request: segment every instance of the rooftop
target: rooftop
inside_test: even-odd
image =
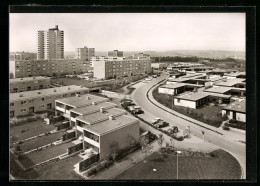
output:
[[[193,101],[196,101],[203,98],[207,97],[209,95],[206,93],[201,92],[198,92],[194,93],[189,93],[174,97],[177,98]]]
[[[225,76],[236,77],[240,75],[246,75],[246,73],[244,72],[234,72],[236,73],[224,74]]]
[[[175,83],[173,84],[167,84],[159,87],[159,88],[163,88],[174,89],[185,86],[187,84],[183,83]]]
[[[224,110],[229,110],[241,112],[246,113],[246,101],[245,99],[241,99],[236,101],[232,103],[231,103],[227,106],[222,109]]]
[[[219,82],[214,85],[220,86],[224,86],[231,87],[237,84],[245,81],[245,79],[241,78],[237,78],[233,79],[228,79],[225,81]]]
[[[209,79],[210,81],[214,82],[220,80],[222,80],[223,78],[223,80],[227,78],[224,77],[213,77]]]
[[[85,125],[84,128],[97,134],[101,135],[106,133],[128,125],[135,122],[138,122],[139,120],[133,117],[125,115],[121,115],[121,116],[116,117],[112,120],[106,120],[93,125]]]
[[[88,124],[91,125],[104,121],[109,119],[109,116],[113,115],[114,117],[126,114],[126,112],[124,110],[116,108],[112,108],[107,110],[104,113],[100,112],[96,112],[88,115],[78,116],[77,119],[78,120]]]
[[[231,88],[229,87],[224,87],[220,86],[222,87],[215,87],[209,88],[204,90],[204,92],[208,92],[217,93],[223,94],[231,90]]]
[[[38,76],[36,77],[32,77],[18,78],[10,79],[9,81],[10,85],[12,83],[20,82],[29,81],[44,80],[50,80],[51,78],[50,77]]]
[[[231,98],[231,95],[227,95],[218,93],[208,92],[204,92],[208,95],[214,97],[222,98],[227,99]]]
[[[94,103],[92,102],[98,103],[108,101],[108,98],[104,98],[104,97],[97,96],[90,94],[83,94],[85,95],[81,95],[78,97],[70,97],[56,100],[57,102],[71,106],[75,108],[83,107],[84,106],[91,105]]]
[[[54,95],[66,94],[69,93],[82,90],[89,90],[88,88],[74,85],[72,85],[68,86],[58,87],[45,89],[29,91],[16,93],[11,93],[9,94],[10,98],[10,101],[15,101],[28,99],[40,97],[44,97]]]

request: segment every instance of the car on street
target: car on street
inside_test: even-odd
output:
[[[161,128],[169,126],[169,123],[164,121],[163,121],[161,122],[160,122],[156,124],[155,125],[156,128]]]
[[[155,118],[150,122],[153,124],[155,124],[163,120],[160,118]]]

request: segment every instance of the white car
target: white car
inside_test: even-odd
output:
[[[154,124],[159,123],[157,122],[161,121],[163,120],[161,118],[156,118],[152,120],[151,123]]]

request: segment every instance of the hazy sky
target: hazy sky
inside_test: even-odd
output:
[[[96,48],[97,51],[105,51],[117,49],[120,50],[137,51],[154,50],[158,51],[169,50],[224,50],[245,51],[245,13],[149,13],[137,13],[133,14],[127,13],[107,13],[99,14],[95,13],[53,14],[40,13],[28,14],[16,14],[12,13],[10,16],[10,51],[37,51],[37,30],[47,30],[58,24],[60,30],[64,30],[64,46],[65,51],[73,51],[77,48],[85,46]]]

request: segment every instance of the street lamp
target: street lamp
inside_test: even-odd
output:
[[[177,180],[178,178],[178,154],[179,154],[183,153],[180,151],[176,151],[177,153]]]
[[[204,136],[205,132],[203,131],[201,131],[203,136],[203,140],[205,143],[205,139]]]

